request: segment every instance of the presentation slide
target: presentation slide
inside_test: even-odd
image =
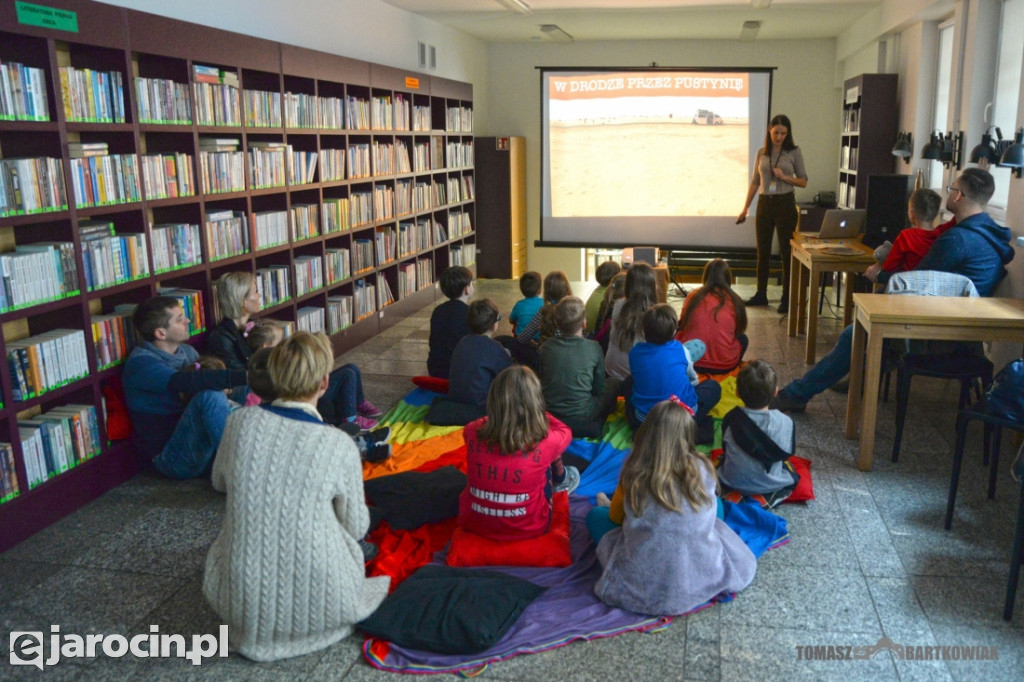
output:
[[[752,218],[742,225],[735,225],[751,179],[753,159],[764,141],[770,101],[771,70],[687,68],[665,69],[542,69],[543,168],[541,242],[586,245],[649,245],[663,247],[734,248],[755,246]]]

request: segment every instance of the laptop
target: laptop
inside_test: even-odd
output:
[[[866,219],[866,209],[831,209],[825,212],[820,231],[816,236],[818,241],[829,240],[857,239],[864,230]]]

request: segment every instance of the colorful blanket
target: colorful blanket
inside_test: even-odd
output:
[[[385,670],[412,673],[455,672],[465,676],[479,674],[491,663],[520,654],[548,650],[574,641],[608,637],[630,631],[651,631],[670,626],[672,618],[647,616],[609,607],[594,596],[593,587],[600,575],[594,544],[583,522],[597,492],[613,493],[623,461],[631,445],[632,434],[622,414],[621,410],[609,418],[600,441],[574,439],[566,453],[586,463],[579,487],[571,499],[571,545],[574,564],[566,568],[504,568],[500,569],[549,588],[544,594],[528,607],[502,640],[483,653],[470,656],[456,656],[406,649],[391,643],[370,638],[363,645],[364,656],[371,665]],[[392,428],[393,457],[385,463],[364,465],[364,479],[413,470],[428,471],[450,464],[465,470],[465,448],[461,427],[435,427],[422,422],[435,393],[416,388],[382,419]],[[379,554],[368,566],[369,575],[390,575],[393,588],[423,564],[444,561],[443,551],[455,527],[455,519],[436,524],[429,524],[410,531],[394,531],[383,521],[369,538],[379,546]],[[758,504],[726,504],[726,520],[757,556],[788,541],[785,520],[761,509]],[[732,595],[722,595],[695,610],[732,599]],[[719,427],[714,445],[702,449],[713,451],[722,441]]]

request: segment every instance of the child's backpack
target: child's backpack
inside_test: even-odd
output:
[[[1019,358],[1010,362],[996,375],[986,396],[990,413],[999,417],[1016,421],[1024,422],[1024,358]]]

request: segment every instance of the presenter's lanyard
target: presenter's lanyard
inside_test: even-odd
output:
[[[768,194],[772,195],[776,194],[778,188],[779,187],[773,173],[773,177],[768,185]],[[781,159],[781,155],[784,150],[780,147],[778,154],[773,162],[771,162],[771,166],[772,171],[776,168],[778,163]],[[769,160],[771,161],[771,153],[769,153]]]

